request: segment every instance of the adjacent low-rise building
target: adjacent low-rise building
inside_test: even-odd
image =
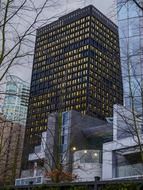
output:
[[[143,143],[143,138],[142,134],[143,128],[142,130],[143,125],[141,116],[136,113],[131,112],[131,111],[124,107],[123,106],[115,105],[114,107],[113,128],[113,141],[103,144],[103,152],[102,179],[106,180],[109,179],[130,178],[132,177],[137,178],[142,176],[143,174],[143,163],[142,165],[143,157],[142,147]]]
[[[28,159],[28,163],[26,164],[30,167],[26,170],[22,170],[21,174],[21,178],[16,180],[16,185],[28,185],[32,181],[33,184],[37,184],[46,183],[47,180],[51,180],[48,178],[48,174],[58,168],[57,166],[61,165],[64,172],[71,175],[77,176],[76,181],[85,181],[89,179],[86,172],[79,170],[82,168],[76,168],[77,164],[81,167],[85,166],[86,170],[94,164],[95,172],[92,171],[91,180],[97,175],[101,177],[101,150],[104,139],[100,136],[104,136],[99,132],[107,128],[106,133],[107,131],[111,134],[112,128],[105,126],[106,122],[90,116],[84,115],[76,111],[72,110],[60,113],[53,113],[49,115],[48,120],[48,127],[47,131],[43,132],[41,136],[37,134],[36,135],[39,139],[39,145],[35,146],[33,151],[29,154]],[[82,163],[83,159],[82,155],[86,150],[88,154],[84,154],[84,164]],[[80,153],[80,162],[75,158],[79,156]],[[84,178],[81,177],[82,173],[84,173]],[[99,139],[95,137],[99,135]]]
[[[12,122],[5,119],[3,115],[0,115],[0,185],[11,184],[9,185],[14,184],[15,178],[19,177],[21,164],[22,153],[24,137],[25,127],[21,125],[13,123]]]

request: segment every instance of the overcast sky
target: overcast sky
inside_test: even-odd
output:
[[[115,22],[115,7],[114,0],[58,0],[58,4],[56,8],[50,8],[52,9],[47,11],[49,12],[45,14],[50,14],[48,15],[52,16],[55,14],[59,14],[61,17],[63,13],[65,14],[74,10],[78,8],[82,8],[90,4],[94,5],[97,9],[98,9],[109,18],[113,21]],[[30,82],[31,78],[32,64],[33,64],[31,60],[31,62],[30,65],[22,67],[13,67],[11,73],[20,77],[24,80],[28,82]]]
[[[97,8],[103,13],[112,19],[110,16],[111,12],[113,11],[114,1],[115,0],[60,0],[61,3],[63,7],[69,11],[70,10],[75,10],[75,9],[84,7],[90,4],[94,5]]]

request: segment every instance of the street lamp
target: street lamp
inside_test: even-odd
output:
[[[77,150],[76,147],[72,147],[72,150],[75,151]]]
[[[99,155],[96,153],[94,153],[94,156],[97,157]]]

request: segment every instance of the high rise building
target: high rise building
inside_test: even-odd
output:
[[[27,160],[29,152],[33,152],[34,147],[40,143],[39,139],[37,135],[41,135],[43,131],[46,131],[48,127],[48,115],[52,112],[61,112],[71,110],[75,110],[88,115],[104,119],[112,115],[113,104],[117,103],[122,104],[122,85],[120,64],[119,53],[118,32],[117,26],[94,7],[90,5],[82,9],[80,9],[61,17],[56,21],[37,30],[34,60],[33,67],[31,84],[29,105],[26,131],[24,159]]]
[[[118,16],[119,30],[120,42],[121,58],[122,72],[123,78],[124,100],[125,106],[129,108],[133,108],[134,107],[136,111],[142,111],[143,105],[143,7],[142,10],[143,5],[143,1],[141,0],[137,1],[137,3],[131,0],[129,1],[117,0]]]
[[[25,125],[26,121],[28,105],[29,95],[29,84],[18,77],[13,75],[9,75],[11,76],[7,76],[6,81],[7,79],[6,88],[6,89],[3,107],[2,109],[3,113],[7,120],[17,123]]]

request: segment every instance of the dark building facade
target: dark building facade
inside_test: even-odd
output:
[[[113,104],[117,103],[122,104],[122,87],[121,72],[119,56],[119,52],[118,31],[117,26],[94,7],[91,5],[82,9],[79,9],[60,18],[56,21],[43,27],[38,29],[36,39],[34,60],[31,84],[30,96],[26,131],[25,149],[32,152],[32,148],[41,140],[36,134],[40,134],[48,128],[48,115],[52,112],[61,112],[71,110],[76,110],[84,114],[85,114],[103,119],[106,117],[112,116]],[[24,155],[26,160],[26,152]]]

